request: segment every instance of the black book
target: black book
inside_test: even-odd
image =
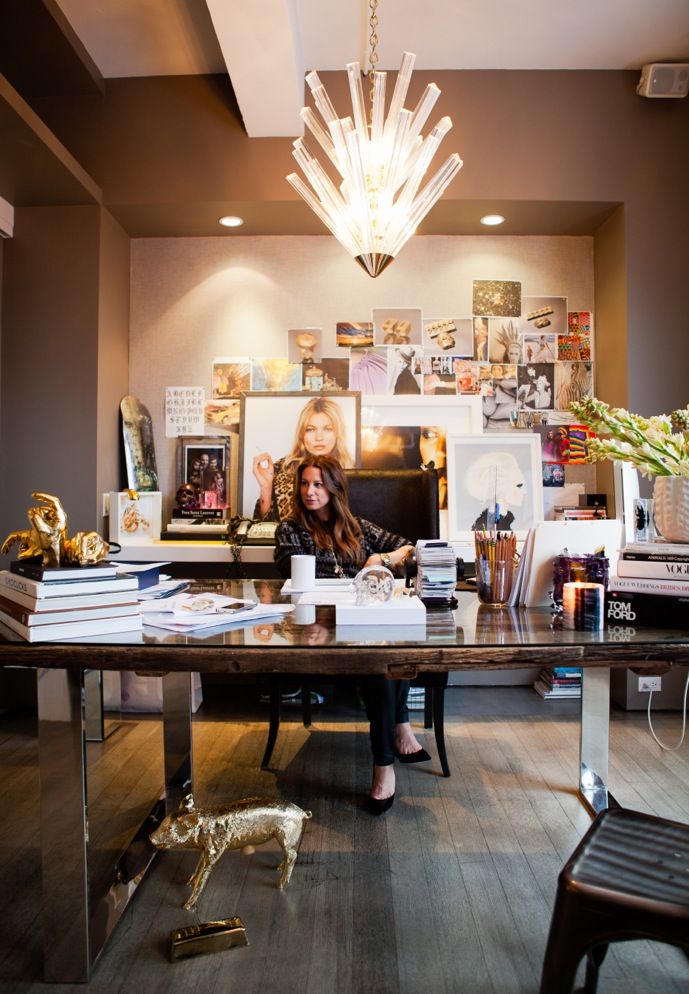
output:
[[[209,508],[205,509],[199,508],[185,508],[175,507],[172,512],[172,517],[180,519],[222,519],[226,511],[222,508]]]
[[[671,596],[621,591],[608,591],[606,595],[605,618],[607,626],[616,625],[648,626],[662,628],[682,628],[689,629],[689,596]]]
[[[10,565],[10,571],[18,575],[40,582],[56,582],[76,580],[113,579],[123,570],[119,565],[105,561],[92,565],[81,566],[76,564],[54,567],[45,566],[37,559],[14,560]]]

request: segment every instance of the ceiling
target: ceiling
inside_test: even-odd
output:
[[[309,69],[336,70],[353,61],[367,62],[369,0],[144,0],[57,0],[58,5],[104,78],[229,72],[249,137],[293,136],[302,132],[298,114],[303,103],[304,75]],[[689,3],[685,0],[508,0],[437,0],[423,5],[416,0],[378,0],[378,69],[396,69],[403,50],[414,49],[417,69],[541,69],[636,69],[652,61],[689,61]]]

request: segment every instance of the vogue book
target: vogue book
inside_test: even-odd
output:
[[[626,577],[618,574],[610,577],[608,587],[609,591],[646,593],[672,597],[684,597],[689,596],[689,583],[685,580],[672,580],[657,578]]]
[[[673,580],[681,580],[689,583],[689,560],[684,562],[670,561],[637,560],[624,558],[617,561],[617,576],[631,577],[654,578]]]

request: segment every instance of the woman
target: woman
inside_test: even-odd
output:
[[[292,517],[281,522],[277,529],[274,557],[278,569],[283,576],[290,576],[291,555],[314,555],[316,560],[316,577],[354,577],[364,566],[383,565],[390,569],[400,566],[414,549],[408,541],[364,519],[354,517],[349,507],[346,476],[339,463],[330,456],[309,456],[301,462],[296,473]],[[389,680],[382,676],[372,676],[362,679],[361,690],[370,724],[370,734],[373,756],[373,784],[365,805],[372,814],[381,814],[393,805],[395,791],[394,758],[406,763],[425,761],[431,758],[417,741],[410,727],[406,702],[409,682]]]
[[[353,461],[347,449],[344,425],[339,405],[326,397],[314,397],[306,404],[300,415],[291,452],[284,458],[274,462],[269,453],[263,452],[254,457],[252,470],[260,491],[253,518],[276,521],[284,519],[291,513],[295,471],[300,462],[308,455],[329,455],[344,465],[353,465]]]

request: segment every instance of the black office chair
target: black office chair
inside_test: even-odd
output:
[[[394,533],[405,537],[415,544],[418,539],[435,539],[439,537],[438,492],[438,475],[436,470],[382,470],[350,469],[346,471],[349,489],[349,504],[354,515],[367,518]],[[427,673],[413,680],[411,686],[424,687],[424,728],[434,729],[438,753],[444,777],[450,776],[444,737],[444,695],[448,680],[448,673]],[[281,698],[281,682],[278,676],[269,678],[270,713],[268,738],[261,766],[268,767],[280,726]],[[307,728],[311,723],[311,688],[309,682],[301,679],[302,720]]]

